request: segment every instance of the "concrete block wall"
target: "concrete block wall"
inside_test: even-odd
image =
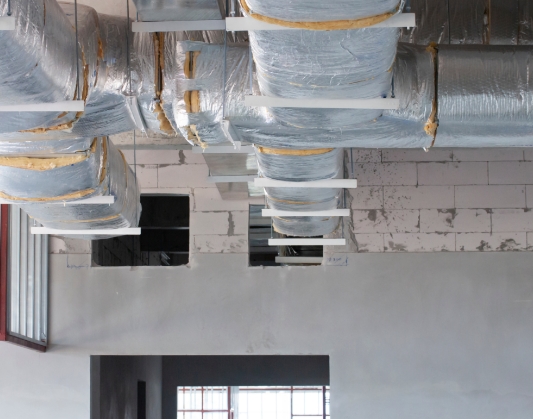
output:
[[[136,171],[142,193],[151,194],[184,194],[190,196],[190,253],[248,253],[248,208],[251,203],[263,203],[263,199],[255,199],[248,201],[228,201],[222,200],[215,184],[207,183],[208,169],[202,154],[193,154],[191,150],[138,150],[136,154],[136,168],[133,164],[134,160],[133,151],[128,149],[123,152],[130,166]],[[50,240],[50,253],[91,254],[91,243],[86,241],[52,236]]]
[[[427,252],[450,251],[525,251],[533,249],[533,149],[431,149],[427,152],[420,150],[353,150],[353,170],[359,186],[357,190],[350,190],[348,195],[352,212],[352,220],[347,226],[353,243],[341,251],[346,252]]]
[[[420,150],[353,150],[354,163],[353,168],[359,187],[346,193],[353,217],[344,220],[344,235],[348,240],[347,246],[327,249],[326,253],[380,252],[506,251],[526,251],[533,248],[533,150],[516,148],[512,149],[432,149],[427,152]],[[243,201],[222,201],[215,184],[207,183],[208,169],[203,156],[188,150],[137,150],[136,169],[143,193],[189,194],[191,207],[190,238],[191,253],[248,253],[248,208],[251,203],[263,203],[262,199]],[[50,250],[54,253],[90,254],[90,244],[71,239],[52,237]],[[123,150],[128,162],[133,165],[133,151]],[[332,236],[341,235],[340,230]]]

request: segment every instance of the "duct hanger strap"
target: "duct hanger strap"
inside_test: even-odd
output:
[[[16,22],[15,17],[11,16],[1,16],[0,19],[0,31],[14,31],[16,28]]]
[[[362,109],[395,110],[399,109],[400,105],[399,99],[387,98],[363,99],[298,99],[262,96],[251,96],[247,95],[245,98],[245,105],[252,107],[291,108],[333,109]]]
[[[0,112],[84,112],[85,108],[85,102],[82,100],[76,100],[72,101],[54,102],[49,103],[31,104],[22,104],[4,105],[0,105]]]

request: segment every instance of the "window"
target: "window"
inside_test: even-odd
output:
[[[177,419],[309,419],[330,418],[329,407],[330,393],[329,386],[292,386],[258,387],[242,386],[240,387],[178,387],[178,400]]]
[[[142,210],[140,222],[141,236],[125,236],[109,239],[93,241],[93,262],[99,266],[177,266],[187,264],[189,259],[189,196],[152,195],[141,195]]]
[[[48,311],[48,235],[31,235],[31,226],[36,225],[23,210],[13,205],[1,205],[1,223],[0,234],[1,238],[0,273],[0,339],[43,352],[46,350],[47,343]]]
[[[281,262],[280,257],[287,257],[291,258],[291,265],[299,264],[298,258],[312,258],[307,260],[306,265],[320,265],[323,257],[323,246],[268,246],[268,239],[288,237],[278,233],[273,230],[271,217],[262,217],[262,209],[267,208],[263,205],[251,205],[249,213],[249,260],[250,266],[282,266],[287,264],[287,262]],[[309,264],[308,260],[315,260]]]

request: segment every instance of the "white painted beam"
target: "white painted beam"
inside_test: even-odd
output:
[[[299,217],[322,216],[326,217],[335,216],[342,217],[346,216],[350,216],[350,209],[336,209],[320,211],[286,211],[271,209],[262,209],[262,217],[274,217],[278,216],[283,217]]]
[[[251,17],[226,17],[226,29],[228,32],[245,31],[279,30],[302,30],[297,28],[291,28],[284,26],[272,24],[255,19]],[[395,15],[390,18],[371,27],[375,28],[396,27],[416,27],[415,13],[401,13]]]
[[[0,105],[0,112],[83,112],[85,109],[85,105],[84,101],[72,100],[74,101],[54,102],[50,103],[30,104],[22,104],[4,105]]]
[[[233,146],[213,146],[206,148],[196,146],[192,148],[193,154],[254,154],[254,146],[241,146],[240,148],[236,148]]]
[[[226,30],[226,24],[224,20],[200,20],[198,21],[172,21],[150,22],[133,22],[132,27],[132,32],[169,32],[215,30]]]
[[[76,201],[68,201],[46,202],[19,202],[15,203],[11,201],[3,200],[0,199],[0,204],[17,204],[40,205],[44,204],[49,205],[55,204],[53,205],[104,205],[108,204],[109,205],[115,202],[115,196],[98,196]]]
[[[253,182],[255,178],[255,175],[248,176],[244,175],[245,176],[210,176],[207,178],[207,182],[210,183],[242,183]]]
[[[31,233],[34,234],[65,235],[85,235],[83,234],[92,235],[141,235],[141,228],[128,228],[106,229],[98,229],[76,230],[70,230],[54,229],[43,227],[31,227]]]
[[[399,109],[400,104],[399,99],[387,98],[363,99],[297,99],[283,98],[264,96],[253,96],[247,95],[245,98],[245,105],[252,107],[304,108],[347,109],[387,109],[392,110]]]
[[[279,256],[275,257],[275,263],[286,264],[321,264],[323,260],[323,257],[286,257]]]
[[[293,182],[277,180],[266,178],[255,178],[254,181],[255,186],[262,187],[279,187],[302,188],[345,188],[352,189],[357,188],[357,179],[331,179],[312,181]]]
[[[292,246],[290,245],[307,246],[325,245],[336,246],[344,246],[346,243],[346,239],[334,239],[312,238],[281,238],[277,239],[269,239],[267,243],[271,246]]]
[[[11,16],[1,16],[0,19],[0,31],[12,31],[16,29],[16,22],[15,17]]]

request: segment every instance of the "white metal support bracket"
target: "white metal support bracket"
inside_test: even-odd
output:
[[[226,30],[226,24],[224,20],[201,20],[199,21],[172,21],[150,22],[133,22],[132,27],[132,32],[170,32],[195,31]]]
[[[43,227],[31,227],[31,233],[34,234],[65,235],[85,235],[83,234],[92,235],[141,235],[141,228],[126,228],[108,229],[104,229],[70,230],[54,229]]]
[[[14,31],[16,28],[16,22],[15,17],[11,16],[1,16],[0,19],[0,31]]]
[[[301,188],[343,188],[352,189],[357,188],[357,179],[331,179],[312,181],[293,182],[277,180],[266,178],[255,178],[254,181],[255,186],[262,187],[278,187]]]
[[[72,101],[57,102],[34,104],[22,104],[4,105],[0,105],[0,112],[83,112],[85,109],[85,104],[83,100],[74,100]]]
[[[350,216],[350,209],[336,209],[320,211],[286,211],[271,209],[262,209],[262,216],[265,217],[307,217],[315,216],[320,217],[341,217]]]
[[[346,243],[346,239],[334,239],[312,238],[280,238],[276,239],[269,239],[268,242],[269,246],[314,246],[321,245],[340,246],[344,246]]]

